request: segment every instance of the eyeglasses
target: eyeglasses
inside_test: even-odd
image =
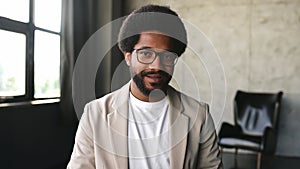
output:
[[[158,55],[160,58],[161,63],[168,66],[172,66],[176,64],[178,59],[178,55],[176,53],[165,50],[161,51],[162,52],[157,52],[150,48],[147,48],[143,49],[136,49],[132,52],[136,52],[137,56],[137,60],[141,63],[146,64],[150,64],[154,62]]]

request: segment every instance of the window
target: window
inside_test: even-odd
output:
[[[0,102],[6,102],[25,101],[38,99],[55,98],[60,97],[60,77],[60,41],[61,35],[60,31],[61,27],[61,6],[62,0],[0,0],[0,85]]]

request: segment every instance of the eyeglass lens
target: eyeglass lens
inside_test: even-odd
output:
[[[153,63],[157,56],[159,56],[161,60],[162,63],[166,65],[174,65],[176,62],[178,57],[176,53],[171,52],[167,51],[157,52],[153,50],[149,49],[139,49],[141,50],[136,50],[137,55],[138,59],[138,61],[142,63],[147,64]]]

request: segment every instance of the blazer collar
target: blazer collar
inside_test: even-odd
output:
[[[170,157],[170,168],[173,169],[182,169],[184,164],[186,148],[187,144],[187,137],[189,126],[189,117],[184,114],[183,111],[183,107],[182,103],[181,98],[182,95],[173,88],[170,86],[168,89],[167,94],[169,101],[170,106],[169,107],[169,115],[170,123],[169,121],[170,133]]]
[[[115,154],[115,158],[116,168],[121,169],[128,169],[128,137],[128,121],[127,123],[128,115],[128,110],[129,90],[130,82],[129,82],[121,88],[122,89],[117,90],[115,95],[114,100],[111,105],[113,109],[112,113],[108,114],[107,116],[109,128],[110,137],[112,145],[113,153]]]
[[[108,115],[108,122],[110,129],[110,137],[115,155],[115,160],[117,168],[128,169],[128,120],[128,110],[129,92],[130,82],[123,86],[120,90],[116,91],[115,100],[112,104],[114,111]],[[167,96],[169,100],[169,118],[170,136],[169,134],[170,142],[170,168],[174,169],[177,168],[183,168],[187,143],[187,137],[189,122],[189,118],[181,112],[183,111],[181,99],[181,94],[174,89],[169,85],[167,92]]]

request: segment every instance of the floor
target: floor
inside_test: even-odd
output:
[[[266,156],[266,155],[262,157],[261,169],[299,169],[300,167],[300,158],[287,157],[277,156]],[[237,157],[237,167],[235,167],[234,160],[234,154],[232,153],[223,153],[223,157],[222,155],[223,161],[224,169],[255,169],[256,167],[257,158],[256,154],[239,154]]]
[[[237,157],[237,167],[235,167],[234,162],[234,153],[230,153],[226,152],[222,155],[223,161],[224,169],[256,169],[256,166],[257,158],[256,154],[239,154]],[[300,157],[296,158],[288,157],[283,157],[277,156],[273,157],[267,156],[263,156],[262,159],[262,164],[261,169],[299,169],[300,163]],[[64,169],[66,168],[66,164],[62,164],[60,165],[55,167],[49,168],[52,169]]]

